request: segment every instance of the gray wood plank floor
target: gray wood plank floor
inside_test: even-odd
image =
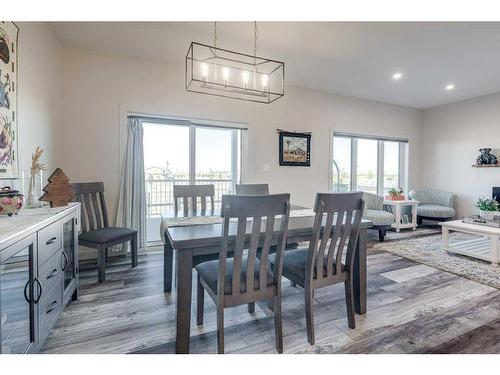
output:
[[[283,282],[283,314],[284,348],[286,353],[500,353],[500,291],[490,287],[386,253],[370,252],[368,258],[368,313],[364,316],[356,316],[357,329],[352,330],[347,327],[343,286],[339,285],[319,290],[315,295],[315,319],[316,345],[311,346],[307,343],[304,313],[304,295],[300,287],[291,287],[288,281]],[[173,353],[175,334],[175,296],[162,294],[162,254],[141,255],[139,266],[132,270],[128,259],[114,259],[107,267],[107,282],[97,284],[97,273],[94,266],[82,268],[80,276],[81,284],[79,300],[68,305],[43,348],[41,353]],[[249,315],[246,305],[226,310],[225,325],[226,353],[275,353],[272,314],[262,302],[256,308],[255,313]],[[216,353],[216,329],[215,308],[209,297],[205,299],[205,324],[197,328],[195,313],[192,314],[191,353]],[[193,312],[196,307],[196,287],[193,287]]]

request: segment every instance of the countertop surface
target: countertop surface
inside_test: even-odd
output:
[[[23,235],[27,235],[38,230],[63,217],[81,204],[75,202],[71,202],[68,206],[53,208],[47,206],[39,208],[31,208],[33,209],[24,208],[16,215],[10,217],[6,215],[0,216],[0,249],[11,244],[18,236],[20,240]]]

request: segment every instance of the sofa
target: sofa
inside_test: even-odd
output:
[[[384,198],[380,196],[373,194],[364,192],[363,197],[365,204],[363,215],[363,219],[370,220],[373,225],[373,229],[377,229],[379,233],[379,241],[384,241],[386,230],[391,228],[391,226],[394,222],[394,215],[390,212],[384,210]]]
[[[410,199],[419,201],[417,208],[417,222],[420,227],[424,220],[440,221],[444,221],[452,219],[455,217],[456,213],[455,209],[457,196],[453,193],[439,190],[425,189],[418,190],[414,189],[409,192]]]

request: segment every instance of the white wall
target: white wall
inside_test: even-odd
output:
[[[496,155],[500,157],[500,93],[474,99],[425,110],[423,114],[423,127],[421,157],[421,174],[420,179],[424,186],[456,192],[458,196],[458,216],[476,213],[473,203],[481,196],[491,197],[491,186],[500,186],[500,168],[471,168],[479,154],[478,149],[484,147],[490,147]]]
[[[16,22],[20,29],[19,38],[19,76],[18,99],[18,133],[19,171],[24,170],[28,179],[32,154],[38,145],[44,149],[43,161],[47,164],[46,176],[56,168],[60,143],[60,126],[61,76],[61,48],[50,25],[44,23]],[[12,182],[0,181],[0,186],[11,184]],[[15,181],[16,187],[20,187],[20,181]]]
[[[61,166],[73,182],[99,180],[105,181],[111,215],[114,219],[120,178],[120,144],[123,140],[126,110],[165,115],[243,122],[249,125],[249,162],[244,173],[248,182],[269,182],[272,192],[291,191],[293,203],[312,206],[317,191],[327,191],[329,187],[330,128],[339,131],[405,137],[410,139],[410,186],[414,185],[419,173],[419,156],[421,121],[421,111],[351,98],[298,89],[287,86],[285,97],[270,105],[244,102],[198,94],[186,93],[184,86],[184,72],[182,66],[175,66],[75,49],[65,49],[64,54],[62,110],[62,151]],[[278,162],[278,139],[276,129],[312,131],[311,167],[279,167]],[[270,164],[270,171],[261,170],[264,163]]]

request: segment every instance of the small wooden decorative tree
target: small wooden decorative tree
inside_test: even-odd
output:
[[[50,207],[58,207],[67,206],[70,201],[74,198],[74,194],[71,183],[70,183],[68,178],[60,168],[57,168],[48,179],[49,183],[43,188],[44,194],[40,197],[40,201],[46,201],[50,202]]]

